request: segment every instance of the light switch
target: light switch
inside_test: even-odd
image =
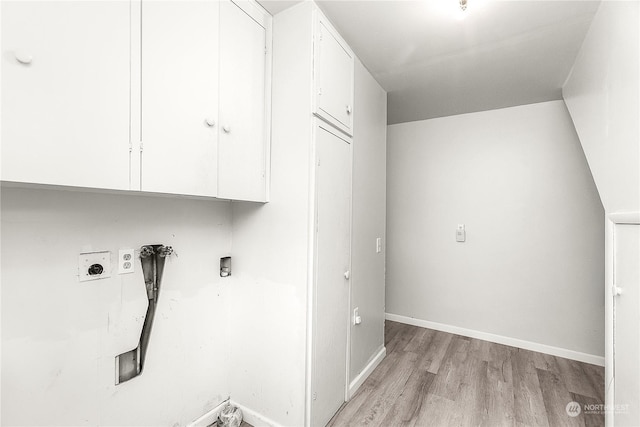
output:
[[[376,253],[381,253],[382,249],[382,242],[380,237],[379,237],[377,238],[376,239]]]
[[[459,242],[465,242],[466,238],[465,224],[458,224],[456,231],[456,241]]]

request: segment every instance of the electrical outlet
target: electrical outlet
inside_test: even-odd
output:
[[[134,256],[134,249],[119,249],[118,266],[118,274],[124,274],[133,273],[135,270],[134,265],[135,267]]]
[[[376,253],[381,253],[382,249],[382,242],[380,237],[379,237],[377,238],[376,239]]]
[[[80,281],[88,281],[111,277],[111,253],[108,251],[103,251],[101,252],[94,252],[80,253],[79,258],[79,267],[78,272]]]

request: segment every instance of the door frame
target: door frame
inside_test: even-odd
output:
[[[614,343],[615,313],[615,299],[612,293],[612,288],[615,283],[614,273],[616,256],[615,249],[615,235],[616,225],[636,225],[640,226],[640,212],[615,212],[607,215],[605,228],[606,232],[605,251],[606,256],[605,265],[605,401],[606,407],[612,407],[615,403],[615,347]],[[615,416],[614,411],[605,410],[605,426],[610,427],[614,427],[614,420]]]
[[[313,387],[312,380],[313,366],[314,298],[314,292],[317,262],[315,225],[317,220],[317,185],[316,181],[317,159],[316,133],[318,128],[331,133],[349,144],[349,165],[353,166],[353,138],[345,134],[319,118],[315,116],[312,121],[312,130],[311,147],[309,151],[309,193],[308,210],[309,214],[308,231],[307,263],[309,267],[307,273],[307,310],[305,378],[305,410],[304,425],[307,427],[311,426],[311,411]],[[348,309],[345,318],[347,324],[346,345],[346,360],[344,398],[346,403],[349,399],[349,377],[351,353],[350,343],[351,339],[351,318],[352,278],[347,283],[347,305]],[[352,211],[353,205],[353,167],[349,171],[350,180],[349,223],[349,271],[351,271],[351,253],[353,241],[352,235],[353,223]]]

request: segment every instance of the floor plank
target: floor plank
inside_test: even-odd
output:
[[[556,358],[559,367],[560,373],[564,380],[567,390],[571,392],[596,399],[597,399],[600,394],[597,389],[589,378],[584,369],[582,364],[576,361],[560,358]]]
[[[387,321],[385,325],[385,343],[388,354],[349,402],[345,404],[329,423],[330,427],[353,426],[385,427],[462,426],[579,426],[592,427],[604,425],[604,416],[597,410],[570,418],[566,411],[567,404],[573,401],[585,408],[597,408],[604,403],[604,369],[601,367],[507,346],[438,331]]]
[[[580,426],[579,418],[569,416],[566,411],[566,404],[573,401],[572,397],[561,378],[556,374],[550,371],[538,369],[537,372],[545,406],[547,419],[550,426]],[[557,402],[566,402],[565,406],[558,405]]]
[[[485,410],[484,425],[493,426],[513,425],[515,421],[514,390],[513,385],[513,374],[511,360],[511,352],[508,347],[500,345],[487,345],[489,357],[487,369],[486,399]]]
[[[428,393],[417,415],[414,427],[431,426],[447,426],[454,425],[454,419],[456,414],[454,401],[441,397],[431,393]]]
[[[370,426],[381,425],[387,414],[405,388],[409,379],[415,370],[416,355],[412,353],[403,353],[396,365],[391,368],[377,387],[373,389],[365,404],[360,407],[353,418],[357,423],[352,425]]]
[[[549,426],[542,394],[536,369],[529,351],[519,349],[515,349],[512,353],[513,385],[514,389],[514,412],[516,417],[516,421],[524,425],[535,426]]]
[[[433,374],[437,374],[444,359],[447,350],[454,336],[454,335],[438,331],[433,331],[431,338],[428,342],[423,343],[419,350],[422,359],[420,367],[426,369]]]
[[[387,426],[408,427],[413,427],[418,413],[419,413],[422,403],[433,380],[435,375],[425,370],[414,370],[408,380],[404,388],[390,409],[381,424]]]
[[[573,393],[571,394],[573,401],[579,403],[583,409],[579,415],[581,423],[584,423],[585,427],[596,427],[603,426],[605,422],[604,417],[604,413],[602,409],[599,405],[601,404],[602,400],[596,399],[589,397],[583,396]]]
[[[363,404],[367,403],[374,392],[380,389],[388,373],[392,368],[397,366],[401,355],[400,353],[392,353],[387,355],[380,364],[374,371],[360,388],[354,397],[346,404],[342,408],[333,418],[327,426],[338,426],[347,425],[350,421],[355,419],[355,415]]]

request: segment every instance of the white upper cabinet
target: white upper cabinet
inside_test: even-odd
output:
[[[267,40],[270,17],[252,2],[176,0],[170,1],[143,0],[141,11],[141,172],[141,191],[216,197],[237,200],[266,201],[267,128],[266,99]]]
[[[142,3],[141,16],[142,45],[141,52],[141,187],[143,191],[205,196],[217,196],[217,137],[219,125],[218,120],[218,73],[219,67],[218,40],[219,1],[147,1]]]
[[[2,127],[1,180],[8,181],[112,189],[129,189],[130,5],[129,1],[2,1],[2,58],[1,117]]]
[[[265,202],[267,198],[270,117],[269,113],[271,16],[252,0],[171,0],[13,1],[2,1],[2,165],[1,180],[8,181],[105,189],[129,190]]]
[[[220,6],[220,115],[218,149],[218,197],[239,200],[266,201],[267,117],[266,113],[267,41],[268,22],[265,15],[257,12],[254,5],[248,2],[238,2],[239,7],[228,1],[222,1]]]
[[[352,135],[352,125],[354,90],[354,54],[343,39],[320,12],[316,9],[316,18],[314,24],[314,113],[349,135]]]

